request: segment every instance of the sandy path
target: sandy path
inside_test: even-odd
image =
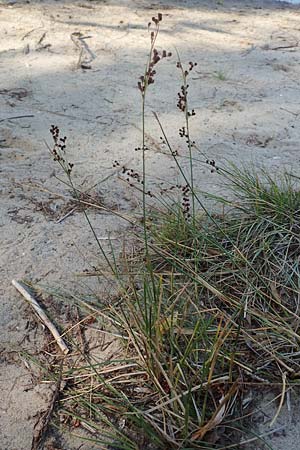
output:
[[[18,352],[21,347],[33,351],[44,343],[42,328],[33,328],[34,319],[9,283],[12,278],[26,278],[36,282],[72,285],[74,271],[80,271],[87,266],[87,260],[96,261],[97,257],[92,238],[80,213],[72,215],[60,223],[55,223],[67,210],[67,201],[41,190],[37,185],[56,193],[69,195],[66,189],[52,176],[56,167],[49,157],[44,141],[51,142],[48,130],[52,123],[59,125],[68,138],[70,160],[75,163],[74,180],[85,189],[113,174],[112,163],[115,159],[138,170],[141,155],[133,149],[140,143],[140,103],[136,82],[143,69],[148,43],[147,23],[158,10],[165,14],[158,46],[173,51],[175,45],[184,61],[198,61],[191,88],[192,105],[197,113],[192,125],[195,141],[215,161],[233,160],[238,163],[263,164],[273,173],[290,166],[299,173],[300,68],[299,63],[300,11],[297,7],[267,2],[230,2],[180,1],[176,2],[120,1],[46,1],[0,2],[0,163],[0,297],[1,348],[0,393],[1,401],[0,448],[4,450],[28,450],[37,413],[44,410],[52,390],[35,384]],[[150,110],[158,111],[171,139],[179,144],[177,136],[182,118],[175,106],[180,81],[173,59],[162,63],[152,91],[147,117],[151,148],[148,154],[149,171],[154,185],[177,178],[174,164],[159,141],[159,133]],[[132,190],[114,175],[94,190],[102,195],[104,203],[124,213],[131,211],[137,204]],[[117,237],[124,226],[111,215],[92,212],[92,218],[100,238]],[[200,187],[216,190],[216,178],[203,166],[197,172]],[[297,449],[298,445],[280,435],[272,440],[273,449]],[[282,418],[286,434],[300,432],[287,416]],[[80,61],[78,43],[87,45]],[[80,62],[89,69],[78,67]]]

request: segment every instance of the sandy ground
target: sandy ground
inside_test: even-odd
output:
[[[59,173],[46,148],[45,140],[50,143],[49,128],[51,124],[58,125],[68,137],[70,160],[75,163],[74,180],[83,190],[97,184],[93,191],[107,205],[126,215],[135,209],[138,202],[133,190],[118,178],[112,166],[114,159],[137,171],[141,166],[141,154],[133,149],[140,144],[140,98],[136,86],[138,77],[142,74],[148,47],[147,23],[159,10],[164,16],[158,47],[173,51],[177,47],[183,61],[198,61],[198,66],[193,72],[190,89],[192,105],[197,113],[192,124],[193,135],[201,149],[218,162],[228,159],[239,164],[265,165],[272,174],[288,167],[299,173],[300,68],[299,64],[300,8],[285,3],[228,1],[154,1],[134,0],[72,1],[0,1],[0,163],[0,297],[0,365],[0,450],[26,450],[30,448],[34,425],[39,414],[45,410],[53,388],[37,382],[20,350],[33,352],[43,347],[45,338],[42,326],[36,326],[32,314],[11,285],[11,278],[25,278],[37,283],[73,288],[74,273],[89,267],[88,262],[97,264],[98,255],[82,214],[76,212],[58,223],[69,209],[69,191],[53,175]],[[157,111],[176,149],[181,153],[180,142],[177,137],[182,118],[175,105],[180,81],[174,58],[161,64],[148,102],[147,123],[149,147],[147,163],[153,186],[167,186],[168,180],[176,180],[177,170],[159,139],[160,134],[150,111]],[[299,448],[299,412],[295,409],[285,412],[278,422],[279,432],[269,439],[274,450]],[[97,234],[105,244],[108,235],[117,240],[127,228],[111,214],[92,211],[91,215]],[[218,190],[216,177],[203,166],[197,172],[198,187],[213,191]],[[80,444],[69,444],[61,441],[59,449],[79,448]],[[85,289],[78,281],[75,289]],[[269,420],[263,413],[261,422]],[[81,449],[93,448],[86,443]],[[62,305],[61,318],[66,313]]]

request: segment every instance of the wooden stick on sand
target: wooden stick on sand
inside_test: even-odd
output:
[[[12,280],[13,285],[23,296],[26,300],[32,307],[39,317],[43,323],[49,330],[60,348],[65,355],[69,353],[69,350],[65,343],[61,337],[57,329],[54,324],[50,321],[44,311],[40,306],[24,284],[24,283],[16,280]]]

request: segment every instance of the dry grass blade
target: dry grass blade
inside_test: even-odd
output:
[[[191,392],[196,392],[213,384],[218,384],[223,383],[229,381],[229,377],[227,376],[222,376],[224,377],[219,377],[208,382],[204,382],[196,386],[194,386],[189,390],[187,390],[183,392],[179,395],[172,398],[160,404],[145,411],[145,414],[149,415],[149,416],[154,412],[160,409],[162,409],[187,395]]]
[[[219,405],[213,415],[208,422],[193,434],[192,440],[203,440],[203,439],[207,432],[211,431],[213,429],[222,422],[225,416],[226,410],[226,406],[229,399],[234,395],[238,388],[238,382],[232,385],[227,394],[222,396],[219,401]]]
[[[285,371],[282,375],[282,392],[279,405],[276,413],[274,417],[270,423],[270,427],[272,427],[276,421],[279,415],[283,405],[285,397],[286,391],[286,380],[287,374]]]

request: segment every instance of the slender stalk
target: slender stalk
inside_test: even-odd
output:
[[[147,190],[146,181],[146,147],[145,124],[145,114],[146,96],[149,85],[153,82],[153,77],[151,69],[151,62],[153,59],[153,53],[155,44],[159,31],[159,21],[155,22],[156,27],[155,31],[151,33],[151,43],[147,63],[145,67],[144,75],[142,79],[143,85],[141,89],[142,103],[142,175],[143,187],[142,191],[143,213],[144,245],[145,243],[145,256],[148,261],[149,256],[148,241],[147,225],[146,202],[146,194]]]
[[[184,91],[185,101],[185,107],[184,111],[185,117],[185,122],[187,139],[189,154],[190,177],[190,182],[192,197],[192,211],[193,225],[195,225],[195,205],[194,184],[193,165],[192,144],[190,134],[189,117],[190,119],[189,112],[188,89],[187,78],[181,62],[179,53],[176,48],[179,65],[181,71]]]
[[[101,253],[105,260],[112,273],[115,274],[115,269],[111,263],[103,248],[99,239],[98,238],[94,228],[85,209],[83,209],[83,211],[85,218],[99,248],[101,252]],[[80,202],[80,198],[78,192],[78,191],[74,185],[71,176],[67,172],[68,179],[71,186],[73,190],[75,196],[78,202]]]
[[[147,259],[148,257],[148,237],[146,219],[146,166],[145,143],[145,103],[146,97],[145,93],[146,92],[142,93],[142,173],[143,187],[142,192],[143,214],[143,227],[144,235],[145,251],[145,255]]]

